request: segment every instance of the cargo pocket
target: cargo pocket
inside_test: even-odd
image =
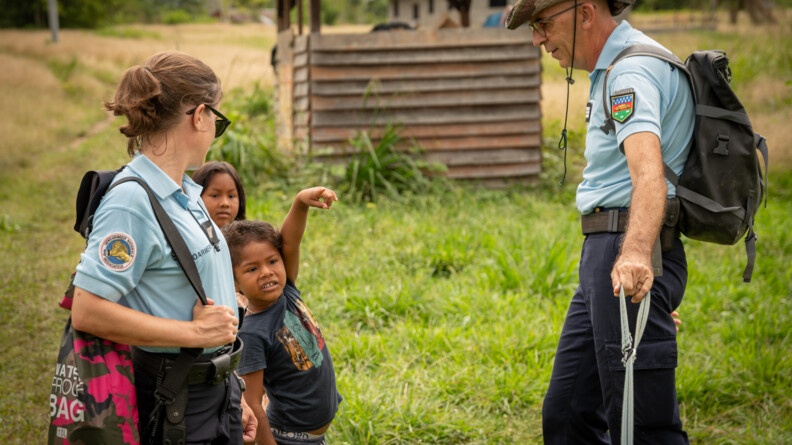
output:
[[[677,363],[677,348],[672,336],[648,340],[644,339],[639,343],[634,369],[634,414],[636,434],[641,434],[641,430],[650,430],[676,428],[679,421],[678,406],[676,397],[675,370]],[[613,395],[612,409],[611,413],[614,417],[613,422],[620,424],[625,373],[625,369],[622,363],[622,354],[618,343],[608,344],[608,357]]]
[[[677,344],[674,337],[654,338],[648,339],[643,337],[639,344],[634,365],[634,370],[665,369],[673,369],[677,367]],[[622,362],[623,355],[621,349],[621,343],[616,341],[609,341],[606,345],[609,369],[612,372],[624,372],[625,368]]]

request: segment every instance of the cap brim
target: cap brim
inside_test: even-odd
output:
[[[512,8],[506,21],[506,28],[514,30],[525,23],[529,21],[533,14],[535,9],[535,0],[518,0]]]

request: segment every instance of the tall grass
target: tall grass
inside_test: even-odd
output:
[[[562,107],[545,105],[545,170],[538,186],[499,191],[454,187],[443,192],[353,205],[343,194],[330,212],[312,212],[304,243],[300,285],[327,338],[344,401],[327,438],[337,444],[491,444],[540,443],[540,407],[568,300],[577,284],[577,259],[581,240],[572,196],[582,156],[582,120],[572,120],[569,185],[559,188],[560,154],[555,148]],[[252,79],[264,79],[271,33],[261,36],[225,26],[200,25],[185,27],[151,27],[139,37],[106,37],[84,32],[64,32],[62,46],[46,45],[46,33],[0,31],[0,91],[5,119],[0,121],[0,262],[0,322],[6,327],[2,332],[0,444],[42,443],[48,412],[47,398],[58,338],[67,314],[56,305],[82,248],[82,239],[71,231],[73,194],[85,168],[113,168],[125,161],[125,143],[117,132],[118,120],[108,120],[99,106],[124,68],[159,49],[175,47],[193,52],[216,68],[228,90],[254,91]],[[792,338],[792,268],[792,218],[792,171],[777,162],[771,174],[769,207],[760,211],[757,226],[760,237],[754,283],[739,283],[745,256],[741,246],[727,247],[686,241],[691,278],[681,310],[684,323],[679,334],[678,390],[683,420],[694,444],[792,444]],[[788,122],[786,108],[765,106],[774,92],[766,87],[790,79],[792,68],[780,63],[768,75],[741,86],[753,119],[768,122],[770,131],[782,135]],[[307,176],[250,193],[249,216],[280,223],[298,189],[313,181]],[[737,62],[745,56],[742,47],[773,57],[775,52],[790,53],[788,25],[759,34],[735,29],[746,43],[729,50]],[[562,80],[548,60],[543,91],[564,91]],[[702,34],[657,36],[681,47],[694,46]],[[779,137],[769,141],[775,159],[790,152]],[[577,74],[573,94],[588,94],[584,76]],[[559,99],[545,95],[546,104]]]

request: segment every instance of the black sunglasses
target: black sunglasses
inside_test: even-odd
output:
[[[217,117],[215,124],[215,139],[221,136],[232,122],[225,116],[217,110],[209,105],[208,104],[204,104],[206,108],[212,111]],[[185,114],[191,115],[197,110],[197,106],[189,111]]]
[[[553,18],[582,5],[581,3],[577,3],[572,6],[549,16],[544,18],[539,19],[528,23],[528,25],[542,37],[546,37],[546,31],[545,27],[551,22]]]

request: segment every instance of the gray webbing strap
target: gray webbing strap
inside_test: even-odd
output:
[[[727,110],[722,108],[699,104],[696,104],[696,114],[700,116],[733,121],[734,122],[748,127],[752,127],[749,119],[746,113]]]
[[[746,213],[743,207],[738,206],[730,207],[724,207],[719,203],[695,192],[679,184],[679,178],[671,168],[664,164],[664,173],[665,177],[676,189],[676,195],[689,201],[714,213],[730,213],[741,220],[745,219]]]
[[[619,299],[620,301],[620,311],[622,346],[623,357],[622,362],[625,367],[625,378],[622,405],[621,445],[632,445],[634,432],[634,394],[633,387],[634,383],[633,374],[633,366],[636,359],[637,349],[647,322],[650,305],[651,295],[649,291],[640,303],[636,324],[635,340],[634,343],[631,335],[628,321],[626,305],[626,299],[623,288],[621,287]]]

